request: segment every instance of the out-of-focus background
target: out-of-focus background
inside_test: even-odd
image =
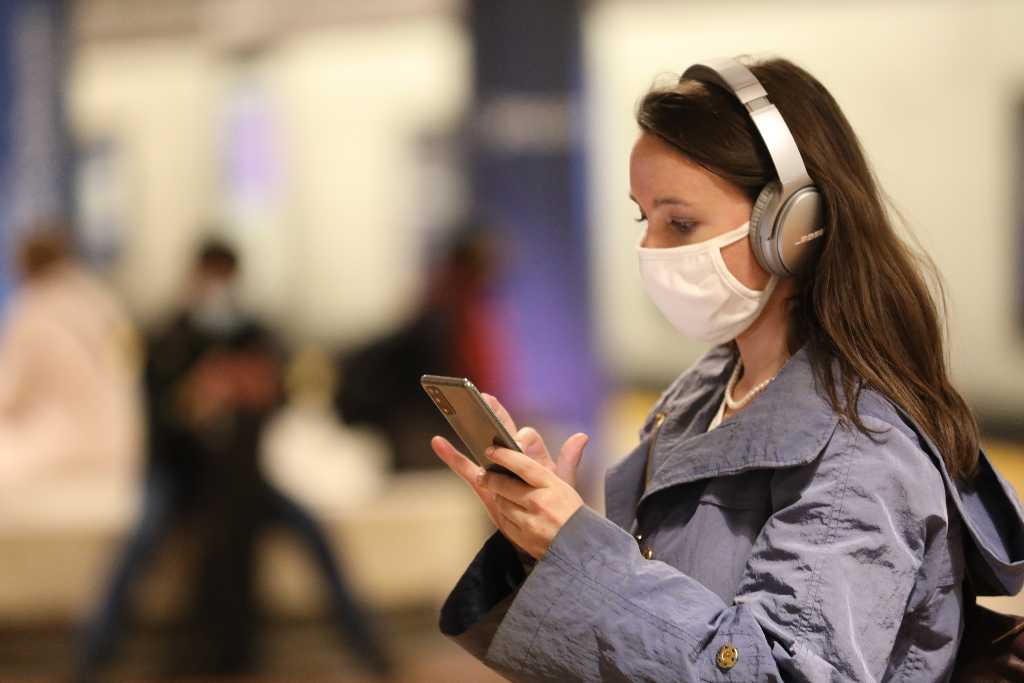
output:
[[[1024,5],[1013,0],[868,2],[547,0],[7,0],[0,5],[0,635],[0,679],[183,677],[249,671],[266,679],[484,681],[497,679],[437,633],[437,609],[490,529],[471,492],[434,461],[426,439],[445,427],[417,385],[421,373],[465,375],[501,399],[522,424],[536,424],[553,447],[576,429],[593,434],[580,482],[588,502],[600,508],[603,470],[630,449],[641,420],[660,390],[705,350],[677,335],[646,300],[637,279],[626,159],[636,131],[632,108],[648,87],[704,57],[741,54],[788,56],[830,88],[857,131],[883,186],[947,281],[949,356],[956,381],[979,417],[991,457],[1020,490],[1024,478]],[[1018,598],[988,604],[1024,613]]]

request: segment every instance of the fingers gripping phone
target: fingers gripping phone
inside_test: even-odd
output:
[[[469,379],[431,375],[423,375],[420,383],[430,398],[462,440],[468,450],[468,455],[482,467],[518,478],[518,476],[504,467],[488,459],[484,451],[493,445],[522,452],[515,441]]]

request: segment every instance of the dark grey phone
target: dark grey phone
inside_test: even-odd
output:
[[[514,473],[488,459],[484,451],[492,445],[520,451],[519,447],[469,379],[430,375],[423,375],[420,383],[430,398],[462,440],[470,456],[482,467],[517,477]]]

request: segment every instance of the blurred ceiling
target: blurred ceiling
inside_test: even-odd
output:
[[[226,49],[252,48],[294,32],[316,29],[335,24],[401,19],[417,16],[457,15],[462,13],[463,0],[381,0],[374,2],[359,0],[216,0],[72,0],[71,27],[72,41],[79,43],[194,36]]]

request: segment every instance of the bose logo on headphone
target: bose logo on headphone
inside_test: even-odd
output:
[[[805,235],[801,237],[798,241],[794,243],[794,246],[799,246],[805,243],[816,239],[824,234],[824,228],[819,228],[819,229],[811,233]]]

